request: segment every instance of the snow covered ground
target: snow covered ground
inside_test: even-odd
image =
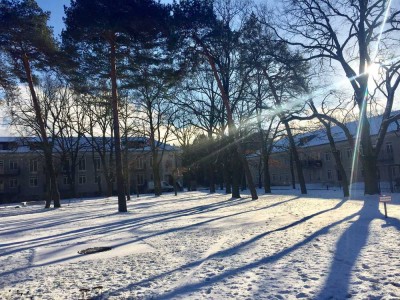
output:
[[[63,208],[56,210],[44,210],[41,206],[13,207],[0,207],[0,299],[81,299],[80,288],[89,288],[86,296],[95,299],[343,299],[400,299],[400,194],[393,194],[393,202],[388,205],[389,218],[385,219],[382,204],[378,203],[377,196],[357,197],[352,200],[343,200],[339,191],[312,191],[305,197],[294,192],[281,190],[272,195],[265,195],[253,202],[246,193],[242,199],[232,200],[228,195],[220,194],[211,195],[204,192],[186,192],[176,196],[169,194],[156,198],[152,196],[133,197],[129,204],[129,213],[117,214],[116,198],[104,198],[68,201],[63,201]],[[76,251],[95,246],[112,246],[112,251],[80,256]]]

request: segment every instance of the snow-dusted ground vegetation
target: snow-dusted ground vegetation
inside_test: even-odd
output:
[[[392,203],[388,205],[389,218],[385,219],[382,204],[378,203],[377,196],[356,197],[352,200],[343,200],[339,191],[310,191],[309,195],[301,196],[291,191],[276,191],[271,195],[263,195],[256,202],[247,197],[235,200],[224,194],[211,195],[205,192],[186,192],[176,196],[169,194],[160,197],[144,196],[129,201],[129,213],[118,214],[116,198],[104,198],[63,201],[63,208],[56,210],[44,210],[40,205],[15,208],[15,206],[0,207],[0,299],[80,299],[84,297],[94,299],[343,299],[400,299],[400,194],[394,194]],[[77,251],[95,246],[111,246],[113,250],[96,254],[80,255]]]

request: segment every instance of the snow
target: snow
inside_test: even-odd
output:
[[[87,296],[96,299],[332,299],[400,299],[400,261],[398,257],[400,249],[400,194],[392,194],[393,201],[388,204],[388,219],[383,216],[383,203],[379,204],[377,196],[353,196],[351,200],[343,199],[339,190],[313,190],[304,196],[293,190],[280,190],[271,195],[262,195],[255,202],[245,193],[241,199],[233,199],[222,193],[211,195],[204,191],[182,193],[177,196],[167,194],[157,198],[149,195],[129,200],[129,213],[117,214],[117,198],[77,199],[64,201],[61,209],[44,210],[40,205],[0,207],[0,299],[78,299],[82,296],[80,288],[89,288]],[[113,246],[111,251],[88,255],[79,255],[77,251],[96,246]]]
[[[320,129],[299,134],[297,134],[294,138],[298,145],[305,148],[315,146],[329,144],[327,133],[325,127]],[[368,118],[370,125],[370,135],[374,136],[378,135],[382,122],[383,115],[379,115],[377,116],[372,116]],[[331,127],[331,133],[333,137],[336,142],[347,141],[347,138],[343,131],[340,127],[336,125]],[[350,133],[353,137],[356,136],[359,124],[359,120],[348,122],[345,124]],[[287,148],[288,144],[288,138],[282,138],[275,143],[274,152],[281,152],[283,148]],[[388,125],[387,133],[394,132],[399,130],[397,122],[393,122]],[[391,116],[397,115],[400,111],[393,111]]]

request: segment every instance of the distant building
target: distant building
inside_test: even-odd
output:
[[[325,129],[322,129],[314,131],[296,135],[295,140],[302,165],[304,177],[307,184],[318,184],[322,187],[331,186],[340,186],[341,180],[329,143]],[[392,190],[400,189],[400,127],[398,123],[392,123],[389,127],[384,143],[378,158],[378,175],[382,184],[387,191]],[[269,161],[271,181],[274,186],[290,185],[291,181],[290,162],[289,148],[287,139],[281,139],[274,144],[274,149]],[[351,173],[354,151],[350,146],[342,130],[337,126],[333,126],[331,130],[349,181]],[[256,180],[260,179],[260,163],[259,155],[253,153],[249,158],[253,176]],[[381,117],[378,116],[369,118],[371,125],[371,134],[373,141],[377,138]],[[357,167],[353,178],[353,182],[363,182],[364,172],[362,168],[361,161],[355,166]],[[355,137],[358,124],[358,120],[346,124],[351,134]],[[297,172],[295,171],[296,179],[297,184]],[[354,156],[358,159],[358,155]]]
[[[44,199],[46,194],[46,185],[48,181],[46,177],[46,169],[41,149],[41,142],[35,138],[0,137],[0,203],[35,200]],[[99,154],[88,142],[81,140],[77,152],[76,164],[73,169],[67,155],[54,142],[54,160],[61,197],[65,198],[72,196],[71,170],[74,170],[76,196],[93,196],[104,194],[107,190],[103,164]],[[131,138],[123,145],[128,147],[124,154],[128,153],[128,158],[123,161],[128,163],[130,193],[146,192],[147,183],[153,179],[152,165],[153,161],[147,138]],[[160,175],[162,180],[172,184],[176,170],[180,164],[179,148],[159,142],[159,153],[163,152],[160,168]],[[106,149],[104,149],[107,165],[111,166],[110,170],[114,169],[114,156],[111,155],[110,146],[111,139],[107,138]],[[115,193],[116,184],[114,181],[111,187]]]

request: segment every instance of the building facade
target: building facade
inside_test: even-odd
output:
[[[46,175],[46,168],[39,142],[34,139],[28,139],[4,137],[0,137],[0,203],[5,203],[45,199],[48,179]],[[77,151],[74,167],[71,162],[61,151],[54,150],[54,162],[58,179],[59,190],[62,198],[66,198],[74,196],[92,196],[105,195],[108,189],[106,172],[108,171],[112,193],[115,193],[116,185],[113,173],[114,165],[114,155],[107,149],[103,152],[108,169],[104,165],[101,155],[86,143]],[[153,180],[153,172],[152,168],[153,158],[147,143],[143,139],[139,141],[131,142],[124,154],[124,163],[128,165],[128,176],[130,193],[146,192],[147,183]],[[171,184],[176,180],[176,171],[180,163],[179,149],[169,145],[160,143],[158,152],[160,157],[159,168],[161,180],[165,181]]]
[[[315,131],[299,134],[295,138],[305,180],[307,184],[311,184],[317,187],[328,188],[333,186],[340,187],[342,179],[338,170],[325,130],[321,129]],[[378,157],[378,175],[380,182],[382,191],[398,191],[400,188],[400,133],[397,124],[393,123],[389,128],[383,145]],[[339,127],[332,127],[332,133],[335,140],[335,144],[349,180],[353,183],[363,183],[364,179],[364,173],[359,156],[350,145]],[[273,186],[287,186],[291,184],[292,179],[290,167],[290,159],[289,150],[287,139],[282,139],[276,143],[274,150],[270,157],[269,163],[271,182]],[[254,154],[250,159],[254,178],[262,181],[263,174],[260,173],[260,159]],[[371,124],[372,142],[376,142],[377,135],[379,128],[379,117],[375,117],[370,120]],[[357,121],[346,124],[353,136],[356,134]],[[297,184],[297,173],[294,168],[295,179]],[[360,150],[362,156],[362,147]],[[351,173],[354,168],[354,174]]]

